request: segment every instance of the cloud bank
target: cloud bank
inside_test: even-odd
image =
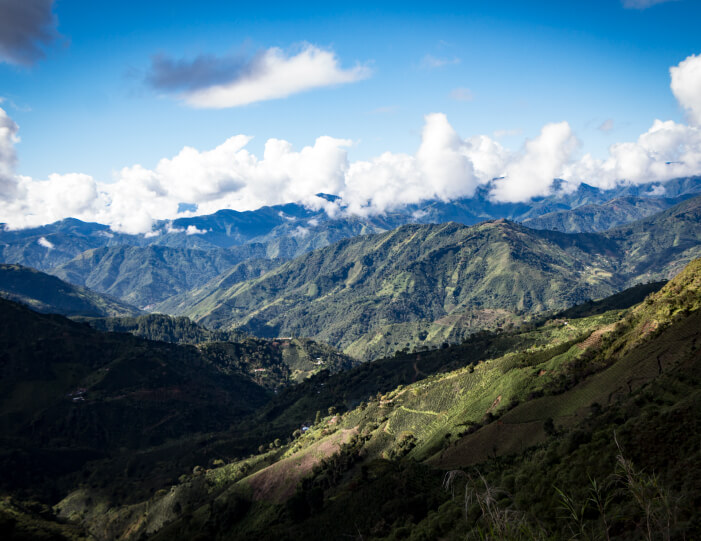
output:
[[[56,17],[52,13],[53,0],[1,0],[0,5],[0,60],[12,64],[28,66],[33,64],[44,57],[44,48],[49,45],[58,37]]]
[[[260,158],[246,150],[251,138],[242,134],[229,138],[214,149],[202,151],[186,146],[174,157],[163,159],[152,170],[136,165],[122,169],[113,183],[102,183],[85,174],[55,174],[42,181],[14,174],[17,126],[0,108],[0,214],[10,227],[36,226],[69,217],[108,224],[115,230],[130,233],[150,233],[154,220],[171,220],[179,216],[211,213],[223,208],[244,210],[296,201],[333,214],[345,212],[363,215],[380,213],[412,203],[433,199],[448,200],[473,196],[478,187],[486,186],[493,201],[517,202],[552,193],[555,177],[565,181],[560,189],[573,190],[582,182],[603,188],[671,179],[701,173],[701,128],[698,115],[701,80],[698,76],[698,57],[693,55],[671,69],[672,91],[689,114],[690,124],[658,120],[635,141],[612,144],[605,160],[578,154],[580,143],[567,122],[548,123],[518,150],[507,149],[487,134],[464,138],[457,134],[443,113],[426,114],[419,147],[414,154],[386,152],[370,160],[350,162],[347,154],[353,141],[324,136],[298,151],[288,141],[269,139]],[[342,204],[315,197],[320,192],[340,195]],[[183,233],[200,234],[204,232],[193,228]]]
[[[333,52],[306,44],[298,54],[289,55],[279,48],[271,48],[259,53],[252,58],[201,56],[191,61],[170,59],[163,55],[155,56],[146,79],[152,87],[168,93],[173,93],[188,105],[197,108],[226,108],[242,106],[257,102],[282,98],[312,89],[355,82],[370,77],[371,71],[365,66],[358,65],[349,69],[341,68],[337,57]]]

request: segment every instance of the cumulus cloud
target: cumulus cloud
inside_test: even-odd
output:
[[[19,128],[16,123],[12,120],[2,108],[0,108],[0,200],[5,199],[14,195],[16,188],[16,181],[14,177],[14,172],[17,159],[15,149],[15,145],[19,140],[17,134]]]
[[[27,66],[33,64],[44,57],[44,48],[49,45],[58,37],[56,17],[52,13],[53,0],[1,0],[0,5],[0,60],[8,63]]]
[[[195,235],[204,234],[208,232],[208,230],[200,229],[196,227],[198,226],[193,225],[189,225],[185,231],[186,235]]]
[[[673,93],[681,106],[687,111],[689,121],[692,125],[701,126],[701,55],[691,55],[679,64],[670,68],[671,83],[670,86]]]
[[[579,145],[578,141],[567,122],[549,124],[543,127],[539,136],[526,142],[523,153],[511,161],[506,167],[504,176],[498,180],[492,193],[493,200],[512,202],[525,201],[537,196],[548,194],[554,178],[562,172],[563,166],[570,162],[573,153]]]
[[[257,102],[276,99],[317,88],[355,82],[369,77],[372,71],[366,66],[359,65],[343,70],[334,52],[311,45],[306,45],[296,54],[289,54],[276,47],[265,50],[249,59],[237,56],[223,57],[201,56],[191,60],[174,60],[160,54],[152,59],[152,65],[146,80],[155,88],[167,92],[174,92],[178,98],[194,108],[226,108],[242,106]]]
[[[649,130],[640,136],[637,141],[612,144],[608,158],[604,160],[598,160],[587,154],[581,159],[563,168],[565,178],[583,181],[602,188],[611,188],[622,182],[638,184],[647,182],[668,180],[673,178],[697,174],[701,171],[701,129],[669,121],[655,120]]]
[[[641,10],[646,9],[655,5],[674,1],[678,0],[622,0],[623,6],[628,9],[636,9]]]
[[[471,197],[480,186],[486,186],[493,201],[517,202],[552,193],[554,178],[565,180],[560,189],[573,190],[581,182],[608,189],[622,183],[663,182],[670,179],[701,173],[701,127],[656,119],[650,128],[634,141],[612,144],[607,157],[578,156],[579,141],[567,122],[550,123],[515,151],[505,147],[494,137],[484,135],[462,138],[441,112],[426,115],[420,143],[414,154],[386,152],[370,160],[350,162],[347,154],[352,141],[322,135],[311,145],[298,149],[282,139],[268,139],[260,157],[247,150],[251,137],[237,134],[209,151],[186,147],[173,157],[161,159],[151,170],[137,164],[120,170],[114,183],[102,183],[85,174],[53,174],[43,181],[14,174],[17,126],[0,108],[0,172],[5,180],[4,195],[0,195],[0,214],[10,227],[36,226],[69,217],[109,224],[116,231],[157,235],[152,229],[155,220],[167,221],[161,231],[188,234],[203,234],[197,226],[174,227],[172,220],[179,217],[213,213],[223,208],[245,210],[296,201],[334,216],[341,213],[376,214],[425,200]],[[694,103],[692,94],[677,93],[681,104]],[[315,193],[338,194],[342,199],[315,197]],[[686,74],[688,59],[677,66]],[[696,83],[681,82],[681,89]],[[294,234],[305,235],[304,226]]]

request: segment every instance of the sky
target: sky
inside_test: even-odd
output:
[[[480,1],[440,2],[262,3],[160,1],[0,0],[0,220],[12,227],[34,226],[71,216],[110,224],[115,230],[148,233],[154,220],[232,208],[242,210],[291,201],[327,207],[328,212],[378,213],[398,205],[434,198],[470,197],[478,186],[492,181],[491,198],[502,201],[522,201],[551,192],[554,177],[566,179],[565,190],[583,182],[607,188],[620,183],[660,181],[701,172],[701,43],[698,39],[699,0]],[[343,208],[313,196],[319,191],[342,195]]]

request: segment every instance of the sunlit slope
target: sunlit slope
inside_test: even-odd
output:
[[[156,523],[157,539],[184,538],[203,529],[227,539],[274,539],[284,533],[293,539],[344,536],[355,531],[370,539],[406,537],[411,531],[427,538],[461,538],[485,516],[463,519],[462,500],[440,490],[444,471],[457,468],[484,472],[491,482],[505,482],[516,502],[532,512],[528,528],[544,528],[555,539],[570,531],[559,510],[554,485],[587,497],[586,475],[610,475],[621,450],[638,462],[655,466],[659,483],[671,482],[669,495],[686,494],[676,505],[677,531],[693,532],[693,483],[699,480],[698,447],[693,448],[694,428],[698,423],[699,330],[701,323],[701,260],[695,261],[665,287],[632,310],[611,312],[577,320],[554,320],[519,337],[527,346],[464,368],[424,377],[420,353],[412,361],[418,381],[372,397],[343,415],[324,411],[309,430],[287,445],[271,444],[266,452],[184,480],[165,495],[158,496],[143,506],[140,518],[127,518],[127,508],[113,515],[114,524],[141,530]],[[644,531],[644,521],[631,494],[618,490],[612,521],[616,526],[610,537],[623,539]],[[59,505],[67,516],[85,514],[84,495],[76,494]],[[682,470],[666,459],[672,455],[685,464]],[[188,518],[182,520],[175,509],[187,509]],[[618,446],[614,444],[613,429],[618,431]],[[146,509],[158,509],[157,515],[148,514]],[[663,524],[649,526],[656,532]],[[506,497],[499,505],[511,505]],[[451,348],[442,351],[449,359]],[[591,512],[592,528],[597,515]],[[647,446],[638,449],[644,437]]]

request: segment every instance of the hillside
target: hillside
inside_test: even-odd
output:
[[[679,198],[666,198],[636,197],[632,196],[617,198],[601,204],[589,204],[576,207],[576,208],[549,213],[533,218],[526,219],[522,223],[528,227],[535,229],[553,230],[568,233],[599,232],[642,219],[664,210],[690,197],[690,195],[686,195]]]
[[[498,221],[471,227],[449,224],[437,226],[404,226],[386,234],[350,239],[294,260],[255,280],[235,285],[229,289],[213,288],[180,311],[211,327],[241,326],[243,330],[259,336],[295,335],[320,339],[343,349],[377,325],[422,320],[434,321],[453,312],[474,308],[538,311],[574,304],[587,298],[605,296],[612,289],[603,274],[611,268],[615,247],[608,243],[597,243],[583,235],[573,240],[564,235],[558,243],[536,232],[508,222]],[[574,261],[591,261],[589,271]]]
[[[651,281],[667,279],[679,273],[687,264],[701,255],[701,244],[699,234],[701,227],[701,195],[687,200],[658,214],[608,231],[602,235],[619,246],[624,255],[619,271],[625,274],[638,276],[640,281]]]
[[[86,321],[94,328],[103,331],[129,333],[143,338],[179,344],[197,345],[203,355],[222,370],[244,375],[267,389],[274,390],[294,383],[298,383],[323,370],[333,374],[354,367],[358,362],[328,346],[306,339],[293,339],[267,340],[244,335],[237,332],[211,331],[194,323],[185,317],[174,317],[158,314],[151,314],[132,318],[112,318],[94,319]]]
[[[146,499],[121,505],[98,490],[79,488],[55,506],[60,517],[106,539],[190,539],[196,537],[230,539],[339,539],[353,535],[368,539],[460,539],[484,536],[494,539],[562,539],[577,535],[592,539],[695,538],[701,530],[697,514],[701,482],[698,432],[701,427],[698,341],[701,301],[701,260],[696,260],[658,292],[632,310],[611,312],[577,320],[552,320],[539,327],[505,334],[477,336],[463,345],[366,364],[347,373],[329,377],[320,376],[280,395],[258,417],[280,427],[293,426],[328,404],[333,408],[318,414],[310,429],[284,441],[261,446],[259,453],[212,469],[183,475],[178,482]],[[388,380],[379,392],[377,373],[383,363],[404,363],[410,380],[400,386]],[[364,397],[360,403],[345,405],[353,396]],[[396,378],[396,368],[386,374]]]
[[[160,310],[187,315],[211,328],[238,328],[257,336],[304,335],[328,343],[364,360],[416,347],[429,337],[429,344],[458,341],[479,328],[498,328],[519,322],[518,315],[563,309],[588,299],[602,298],[636,283],[668,278],[701,252],[701,198],[695,197],[651,218],[601,234],[570,234],[532,230],[508,221],[493,221],[470,227],[455,224],[403,226],[385,234],[359,237],[340,242],[287,263],[257,279],[223,288],[216,280],[206,286],[159,306]]]
[[[124,468],[136,450],[157,449],[171,441],[187,437],[187,442],[181,442],[182,454],[197,445],[197,435],[225,429],[267,401],[268,393],[249,378],[222,367],[194,347],[147,341],[127,334],[103,333],[56,315],[41,315],[11,301],[0,300],[0,414],[2,489],[16,488],[46,496],[70,483],[74,471],[84,468],[87,461],[104,460],[118,469]],[[155,470],[151,470],[151,479],[161,478]]]
[[[156,246],[112,246],[87,250],[70,261],[50,270],[51,274],[71,283],[81,285],[112,296],[143,308],[157,303],[177,294],[202,285],[212,278],[236,266],[241,280],[255,277],[279,264],[277,260],[263,259],[266,255],[265,247],[259,243],[222,250],[202,250]],[[242,261],[246,261],[246,265],[240,265]]]
[[[96,293],[85,288],[69,284],[55,277],[32,269],[15,265],[0,264],[0,297],[23,303],[38,311],[46,313],[58,313],[69,316],[97,317],[116,316],[133,316],[140,313],[139,309],[110,297]]]

